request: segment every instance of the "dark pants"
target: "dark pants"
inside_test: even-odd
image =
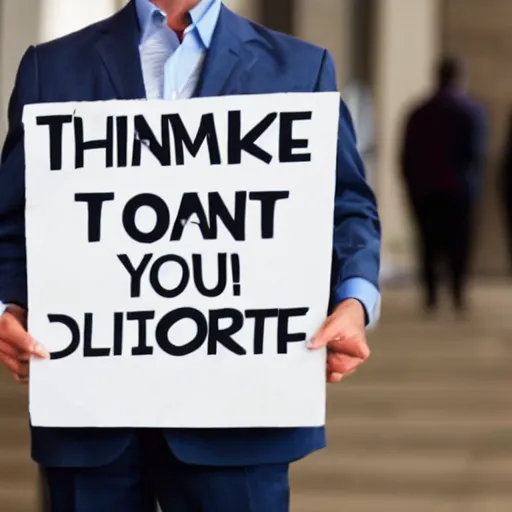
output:
[[[38,478],[39,496],[40,501],[39,506],[39,512],[51,512],[48,491],[47,482],[44,476],[43,469],[39,468]]]
[[[438,291],[440,280],[440,270],[443,269],[449,280],[454,306],[458,309],[462,309],[465,305],[465,301],[470,251],[472,203],[468,198],[453,194],[440,194],[431,195],[414,201],[414,208],[418,225],[419,239],[418,251],[419,255],[420,280],[424,289],[426,308],[432,308],[437,305]]]
[[[510,272],[512,273],[512,196],[510,190],[511,185],[507,182],[506,188],[502,193],[502,200],[504,217],[504,221],[507,239],[507,243],[509,267]]]
[[[155,512],[157,499],[163,512],[289,512],[288,464],[278,464],[249,467],[205,467],[186,464],[175,458],[159,431],[140,431],[128,448],[118,459],[103,467],[87,468],[45,468],[44,472],[48,483],[50,512]]]

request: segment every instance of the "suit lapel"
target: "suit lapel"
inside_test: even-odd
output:
[[[257,54],[250,53],[244,46],[250,41],[254,32],[249,23],[223,6],[220,13],[218,22],[206,60],[201,79],[197,89],[197,96],[206,97],[243,93],[242,86],[242,78],[256,62]],[[140,99],[146,97],[139,51],[140,32],[135,5],[133,0],[128,5],[104,23],[96,47],[119,99]]]
[[[210,48],[207,55],[201,81],[197,91],[197,97],[210,97],[230,94],[243,93],[239,88],[243,73],[253,64],[251,57],[247,56],[242,44],[245,36],[242,24],[247,22],[223,6],[221,10]]]
[[[146,97],[142,73],[139,50],[140,30],[138,23],[134,2],[133,1],[107,21],[97,43],[97,49],[119,99],[138,99]]]

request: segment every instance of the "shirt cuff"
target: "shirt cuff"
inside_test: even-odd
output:
[[[374,327],[380,318],[381,300],[381,294],[375,285],[363,278],[352,278],[343,282],[336,291],[336,301],[339,303],[345,300],[352,299],[358,300],[363,306],[365,310],[367,319],[367,328]]]
[[[0,315],[1,317],[7,308],[7,305],[6,305],[0,301]]]

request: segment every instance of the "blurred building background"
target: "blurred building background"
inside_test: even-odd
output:
[[[474,311],[468,323],[457,323],[449,316],[430,323],[417,312],[415,289],[385,290],[382,326],[372,336],[373,360],[344,385],[330,389],[329,450],[304,463],[295,473],[294,512],[503,512],[512,510],[510,483],[512,479],[512,354],[510,312],[512,305],[512,289],[506,281],[498,285],[485,283],[476,285]],[[477,215],[478,227],[474,272],[478,277],[504,276],[507,269],[504,228],[499,211],[497,175],[512,98],[512,0],[223,0],[236,11],[270,27],[299,36],[329,49],[337,64],[339,84],[353,114],[369,176],[378,197],[384,233],[383,279],[408,278],[413,267],[413,235],[397,165],[404,114],[414,102],[431,90],[435,63],[442,53],[455,54],[466,61],[470,75],[470,91],[486,108],[492,125],[482,201]],[[28,45],[57,37],[107,16],[124,4],[125,0],[0,0],[0,138],[5,134],[7,103],[20,57]],[[7,373],[0,371],[0,511],[35,511],[35,487],[25,487],[28,480],[35,482],[35,472],[28,461],[26,426],[26,391],[10,383]]]
[[[402,116],[411,103],[428,91],[432,83],[433,67],[439,55],[446,52],[462,57],[467,62],[471,79],[471,92],[487,107],[491,120],[491,143],[482,202],[478,214],[478,238],[475,271],[481,275],[502,275],[506,268],[503,229],[496,198],[496,175],[498,158],[502,149],[508,112],[512,101],[512,74],[508,65],[512,50],[512,2],[505,0],[225,0],[226,4],[242,14],[278,30],[290,33],[330,49],[338,67],[339,85],[344,91],[355,116],[360,113],[362,120],[358,125],[359,136],[366,141],[368,172],[378,196],[384,230],[384,278],[393,273],[408,273],[411,266],[412,235],[397,171],[397,150],[402,128]],[[0,111],[5,112],[15,73],[21,55],[28,45],[59,36],[109,15],[126,2],[121,0],[0,0]],[[360,104],[372,105],[373,112],[354,112]],[[5,116],[0,117],[0,135],[5,134]],[[371,149],[367,140],[370,133],[375,135]],[[375,121],[374,130],[368,127],[372,117]]]

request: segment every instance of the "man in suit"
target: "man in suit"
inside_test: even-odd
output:
[[[424,289],[424,306],[429,311],[434,311],[438,302],[438,264],[444,264],[450,279],[454,307],[459,312],[464,311],[466,304],[465,298],[473,212],[480,185],[480,176],[483,165],[485,140],[484,117],[482,109],[466,95],[466,77],[462,64],[453,58],[446,58],[439,64],[437,89],[433,95],[414,109],[407,120],[401,157],[402,173],[411,204],[417,223],[419,235],[419,257],[420,279]]]
[[[259,26],[230,12],[219,0],[134,0],[111,18],[53,42],[29,48],[21,62],[9,110],[9,131],[4,147],[0,177],[0,297],[5,310],[0,318],[0,359],[20,384],[28,381],[28,357],[48,357],[45,348],[24,330],[27,295],[24,235],[24,164],[22,108],[29,103],[144,98],[180,98],[262,93],[336,91],[335,69],[327,51]],[[201,430],[184,429],[162,430],[32,428],[32,456],[44,468],[53,512],[152,512],[156,498],[164,512],[287,512],[289,505],[288,469],[291,462],[325,446],[324,428]],[[364,328],[377,318],[379,301],[378,287],[380,228],[374,197],[366,182],[347,108],[341,103],[332,280],[332,308],[322,329],[308,345],[312,350],[329,347],[326,373],[327,382],[339,382],[369,357]]]

